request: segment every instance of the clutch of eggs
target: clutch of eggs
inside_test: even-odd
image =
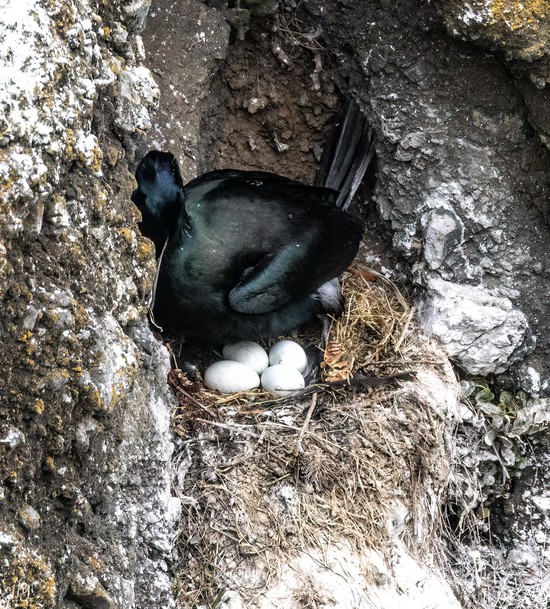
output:
[[[301,346],[291,340],[283,340],[273,345],[268,355],[260,345],[251,341],[243,341],[226,345],[223,350],[224,360],[214,363],[205,371],[204,380],[207,387],[222,393],[232,393],[254,389],[261,384],[264,390],[275,395],[283,396],[304,387],[305,383],[302,374],[307,365],[307,357]]]

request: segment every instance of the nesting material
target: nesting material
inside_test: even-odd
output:
[[[323,381],[331,382],[349,379],[359,371],[368,372],[375,376],[403,371],[403,365],[407,365],[402,356],[401,349],[409,336],[414,309],[410,307],[398,288],[394,283],[373,270],[353,266],[343,277],[342,288],[345,300],[345,309],[343,314],[332,322],[322,364]]]
[[[180,599],[182,607],[213,603],[218,590],[236,590],[250,609],[260,608],[254,591],[274,592],[284,587],[288,607],[292,594],[283,566],[304,556],[346,546],[351,560],[364,560],[371,547],[385,555],[391,553],[392,538],[424,548],[436,534],[439,516],[437,498],[446,484],[448,472],[447,430],[440,404],[448,387],[448,409],[452,408],[455,379],[447,360],[414,323],[413,312],[393,283],[365,269],[355,269],[344,276],[345,313],[331,325],[323,369],[324,381],[277,400],[259,390],[222,396],[195,382],[179,388],[181,404],[175,415],[175,426],[183,444],[175,468],[183,474],[176,490],[182,497],[184,510],[180,556],[193,557],[182,565]],[[358,379],[394,375],[410,371],[417,374],[415,379],[397,386],[382,382],[367,388],[358,386]],[[298,587],[315,596],[319,591],[304,572]],[[367,560],[364,570],[365,586],[378,576]],[[318,329],[305,343],[312,344],[321,335]]]

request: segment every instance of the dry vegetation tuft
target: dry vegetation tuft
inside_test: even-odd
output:
[[[353,268],[344,276],[342,286],[346,301],[345,311],[339,319],[333,321],[323,363],[324,380],[330,381],[349,379],[358,372],[375,371],[375,375],[385,372],[387,374],[402,372],[406,363],[401,356],[401,348],[411,334],[411,323],[414,313],[395,284],[375,271],[357,268]]]

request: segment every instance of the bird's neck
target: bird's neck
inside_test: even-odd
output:
[[[170,198],[165,200],[162,210],[161,218],[167,228],[169,233],[172,233],[178,229],[181,221],[181,217],[185,215],[185,206],[183,193],[179,190],[174,192]]]

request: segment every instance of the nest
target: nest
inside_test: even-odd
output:
[[[327,342],[320,359],[321,375],[320,382],[295,393],[286,398],[277,399],[260,389],[223,395],[210,390],[200,381],[192,382],[177,368],[170,372],[169,383],[181,404],[174,418],[175,433],[183,437],[188,433],[184,422],[188,419],[189,407],[212,416],[217,408],[230,406],[247,408],[252,405],[256,408],[269,407],[299,400],[317,391],[335,391],[343,385],[370,387],[389,382],[394,375],[397,380],[408,378],[404,371],[409,363],[401,357],[401,348],[408,343],[414,311],[394,283],[372,270],[353,266],[342,278],[342,289],[345,301],[345,310],[339,318],[332,319]],[[319,342],[321,334],[319,328],[315,326],[291,338],[304,346]]]
[[[342,540],[361,555],[369,548],[388,548],[388,531],[397,505],[405,506],[412,519],[403,535],[418,536],[418,531],[433,530],[433,522],[438,516],[435,497],[447,480],[445,428],[429,406],[416,398],[416,392],[402,392],[396,380],[412,377],[419,367],[440,365],[429,343],[422,340],[413,318],[415,314],[394,284],[376,273],[358,267],[345,274],[343,288],[347,304],[343,316],[333,321],[322,362],[322,381],[277,401],[259,391],[227,396],[216,395],[174,371],[170,380],[180,402],[173,419],[175,430],[181,439],[176,462],[177,494],[181,497],[184,509],[180,539],[181,573],[178,594],[181,607],[191,607],[204,602],[214,607],[221,589],[238,590],[251,608],[257,595],[277,582],[284,564],[302,551],[325,548]]]

